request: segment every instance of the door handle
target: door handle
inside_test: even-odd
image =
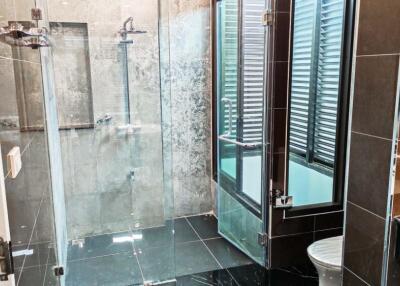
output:
[[[12,253],[12,249],[11,242],[6,242],[1,236],[0,239],[0,281],[8,281],[8,275],[14,274],[14,266]]]
[[[226,137],[226,135],[221,135],[217,138],[221,141],[233,144],[241,147],[245,149],[255,149],[259,148],[264,144],[260,143],[248,143],[240,142],[230,138]]]
[[[228,136],[230,136],[232,133],[233,127],[233,114],[232,110],[233,108],[233,104],[232,100],[226,97],[225,97],[221,99],[221,102],[229,104],[228,105],[228,132],[223,135]]]

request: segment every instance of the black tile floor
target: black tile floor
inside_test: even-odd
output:
[[[285,270],[268,271],[254,264],[249,258],[220,236],[217,231],[217,220],[212,216],[205,215],[193,217],[175,219],[173,227],[171,222],[162,227],[89,237],[69,245],[68,254],[68,262],[66,270],[66,286],[107,285],[142,285],[148,282],[166,281],[177,277],[177,285],[187,286],[208,285],[229,285],[236,286],[259,285],[285,285],[313,286],[317,285],[315,277],[305,277],[295,269]],[[20,286],[55,285],[54,280],[48,278],[52,276],[49,272],[50,262],[43,266],[30,265],[21,273]],[[35,267],[41,267],[42,271],[38,271]]]
[[[77,242],[69,247],[67,271],[67,285],[141,285],[145,282],[155,282],[173,279],[178,276],[183,276],[245,265],[249,265],[253,262],[219,235],[217,231],[217,222],[214,216],[205,215],[193,217],[175,219],[173,227],[169,222],[166,226],[122,233],[103,235],[85,238],[81,245]],[[135,240],[123,239],[130,237],[140,238]]]
[[[318,286],[318,279],[314,277],[309,277],[305,276],[294,269],[267,270],[255,264],[243,266],[219,270],[211,271],[203,273],[189,275],[177,278],[176,286],[202,286],[206,285],[213,286],[254,286],[258,285],[263,286]]]

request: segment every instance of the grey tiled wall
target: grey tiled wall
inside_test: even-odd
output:
[[[400,2],[396,0],[375,1],[371,0],[359,0],[358,23],[358,33],[356,50],[354,88],[349,161],[344,253],[344,278],[343,285],[381,285],[385,237],[385,228],[388,211],[389,188],[393,165],[392,161],[394,141],[395,116],[398,78],[400,43],[400,28],[398,20],[400,15]]]

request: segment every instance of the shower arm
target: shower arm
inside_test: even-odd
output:
[[[123,26],[123,30],[125,31],[134,30],[133,29],[133,17],[130,17],[124,21]],[[127,27],[128,23],[130,23],[130,29],[128,30]]]
[[[233,103],[231,99],[225,97],[220,100],[224,103],[228,103],[228,132],[218,137],[219,140],[224,142],[233,144],[241,147],[245,149],[256,149],[262,146],[264,144],[260,143],[246,143],[237,141],[233,139],[229,138],[232,134],[233,129],[232,124],[233,126],[233,113],[232,111],[233,107]]]

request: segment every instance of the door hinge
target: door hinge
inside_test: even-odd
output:
[[[292,208],[293,206],[293,196],[288,196],[283,194],[285,193],[281,190],[273,189],[271,192],[270,196],[273,208],[281,209],[285,209]]]
[[[38,8],[32,8],[31,10],[31,14],[32,20],[33,20],[37,21],[42,20],[42,10]]]
[[[64,275],[64,268],[61,266],[56,266],[58,267],[54,267],[54,273],[56,277],[59,277]]]
[[[263,12],[262,19],[262,24],[265,26],[272,26],[274,21],[274,16],[272,11],[270,10],[266,10]]]
[[[0,281],[8,281],[8,275],[14,274],[14,266],[12,254],[12,246],[11,242],[9,242],[5,241],[1,236],[0,238]]]
[[[258,233],[258,241],[259,245],[263,246],[267,246],[268,242],[268,235],[265,233]]]

